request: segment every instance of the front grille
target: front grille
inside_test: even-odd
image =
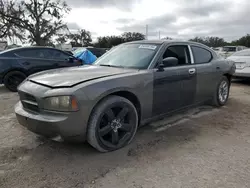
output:
[[[39,112],[39,109],[37,101],[35,97],[34,96],[24,92],[20,92],[19,90],[19,96],[23,106],[25,109],[36,112]]]

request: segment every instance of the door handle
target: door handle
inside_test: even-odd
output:
[[[196,70],[195,68],[191,68],[190,70],[189,68],[189,74],[193,74],[197,71]]]

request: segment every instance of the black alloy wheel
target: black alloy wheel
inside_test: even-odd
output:
[[[130,143],[134,136],[136,132],[138,124],[138,115],[136,109],[132,103],[128,100],[124,98],[117,96],[111,96],[106,99],[100,103],[95,111],[91,117],[91,120],[89,125],[88,138],[89,143],[99,151],[104,152],[116,150]]]

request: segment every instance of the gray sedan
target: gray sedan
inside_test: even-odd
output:
[[[18,88],[20,100],[15,107],[15,113],[20,124],[35,133],[51,138],[57,137],[71,141],[85,141],[101,152],[106,152],[118,149],[130,143],[133,139],[139,126],[150,122],[169,114],[198,104],[209,103],[216,106],[224,106],[228,100],[231,78],[235,71],[234,63],[230,60],[221,59],[215,52],[208,47],[198,43],[175,41],[150,41],[146,40],[122,44],[112,49],[96,61],[93,65],[70,68],[65,68],[38,73],[27,78]]]

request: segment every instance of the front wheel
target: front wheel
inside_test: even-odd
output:
[[[229,81],[227,77],[223,76],[219,83],[218,84],[216,90],[214,94],[213,101],[213,105],[220,107],[220,106],[224,106],[226,103],[228,99],[229,95],[229,87],[230,89]]]
[[[17,90],[17,88],[22,81],[26,79],[26,75],[23,73],[19,71],[12,71],[8,73],[4,76],[4,84],[6,88],[13,92],[16,92]]]
[[[138,114],[136,109],[134,105],[130,101],[125,98],[118,96],[109,96],[103,100],[95,107],[90,119],[88,127],[87,135],[87,139],[90,145],[91,145],[99,151],[102,152],[107,152],[119,149],[130,143],[134,137],[137,130],[138,124]]]

